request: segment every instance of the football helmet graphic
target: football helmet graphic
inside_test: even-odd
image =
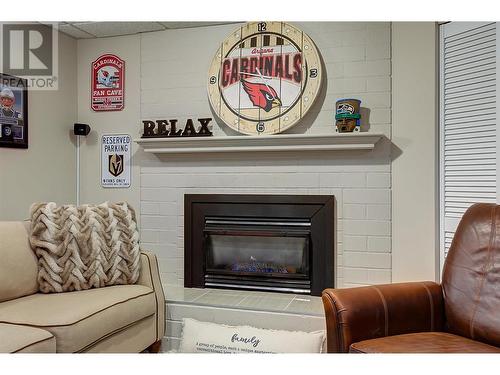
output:
[[[97,73],[97,83],[105,86],[110,88],[115,87],[118,79],[118,77],[116,77],[114,72],[109,69],[106,69],[106,67],[100,69]]]

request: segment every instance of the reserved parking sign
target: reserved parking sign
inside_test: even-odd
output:
[[[130,187],[131,175],[131,137],[126,134],[120,134],[118,135],[103,135],[101,139],[101,185],[104,187],[110,187],[119,188]]]

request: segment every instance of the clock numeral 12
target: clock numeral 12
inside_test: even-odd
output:
[[[258,24],[258,30],[259,32],[263,31],[267,31],[266,30],[267,25],[266,22],[261,22],[259,23]]]

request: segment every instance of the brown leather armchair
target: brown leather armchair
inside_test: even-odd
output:
[[[445,262],[442,284],[429,281],[381,285],[344,289],[325,289],[322,296],[326,316],[328,352],[389,353],[471,353],[500,352],[500,206],[493,204],[475,204],[466,211],[458,227]]]

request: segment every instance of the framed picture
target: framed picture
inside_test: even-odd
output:
[[[21,78],[1,73],[0,74],[0,147],[28,148],[28,114],[27,81]]]

